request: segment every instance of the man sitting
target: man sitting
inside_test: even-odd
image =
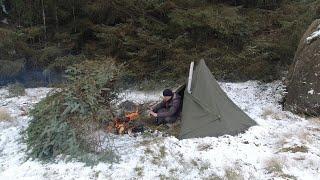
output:
[[[179,115],[181,107],[181,98],[179,94],[171,92],[173,91],[169,89],[165,89],[163,92],[163,101],[155,106],[156,107],[151,108],[150,115],[151,115],[156,118],[156,124],[158,125],[168,123],[174,123]]]

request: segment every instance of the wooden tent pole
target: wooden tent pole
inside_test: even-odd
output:
[[[187,89],[190,94],[191,94],[191,88],[192,78],[193,74],[194,62],[191,62],[190,67],[188,81]]]

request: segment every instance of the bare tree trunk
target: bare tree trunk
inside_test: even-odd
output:
[[[46,19],[44,5],[43,0],[41,0],[42,6],[42,11],[43,23],[45,35],[45,41],[47,38],[47,34],[46,23]]]
[[[58,6],[56,2],[55,7],[55,14],[56,28],[57,32],[59,29],[59,25],[58,12]],[[60,40],[58,43],[58,47],[60,47]]]
[[[18,26],[20,29],[21,25],[21,13],[19,11],[18,18]]]
[[[59,27],[58,11],[58,7],[56,3],[55,10],[55,15],[56,27],[57,31]]]
[[[74,32],[76,32],[77,31],[76,26],[76,20],[75,11],[75,7],[74,3],[72,8],[73,14],[73,18],[74,28]]]

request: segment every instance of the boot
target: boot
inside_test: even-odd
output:
[[[164,123],[162,119],[156,118],[155,119],[155,124],[158,126]]]

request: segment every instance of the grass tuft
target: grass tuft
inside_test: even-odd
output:
[[[267,173],[271,173],[283,179],[295,179],[293,180],[297,179],[296,177],[288,174],[285,174],[283,171],[283,166],[281,162],[277,159],[275,158],[273,158],[271,159],[266,162],[266,167],[267,165],[266,170],[269,172]]]
[[[0,108],[0,122],[3,121],[8,121],[12,120],[12,118],[6,109],[2,108]]]
[[[142,177],[143,175],[144,168],[139,166],[135,167],[134,169],[137,174],[137,176]]]
[[[282,152],[290,152],[295,153],[299,152],[306,153],[308,152],[308,148],[305,146],[293,146],[291,147],[283,148],[279,151]]]
[[[244,180],[244,179],[240,171],[236,169],[231,168],[227,168],[225,171],[225,179],[232,180]]]

